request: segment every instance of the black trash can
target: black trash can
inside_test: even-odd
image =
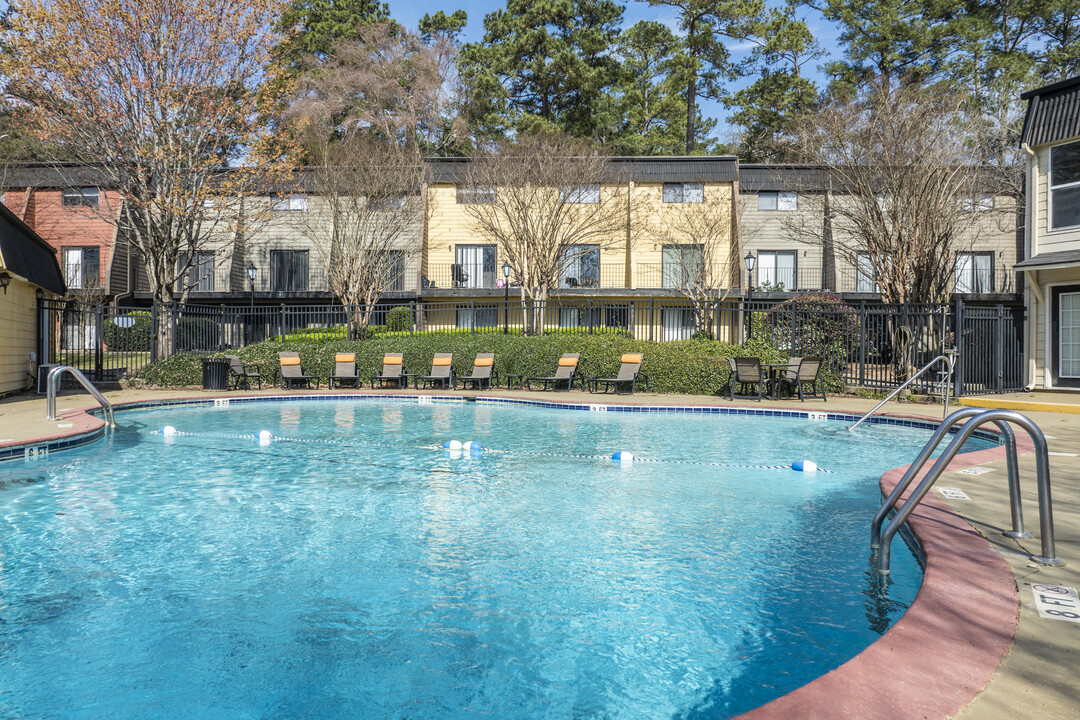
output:
[[[222,390],[227,389],[228,385],[229,365],[229,359],[218,357],[207,357],[202,359],[202,385],[204,389],[215,390]]]

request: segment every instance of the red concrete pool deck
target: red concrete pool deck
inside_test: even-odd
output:
[[[1057,528],[1057,555],[1066,561],[1065,569],[1031,565],[1029,554],[1039,552],[1038,541],[1011,541],[999,535],[1009,521],[1007,488],[1003,480],[1004,449],[999,447],[956,457],[938,483],[963,487],[974,502],[952,501],[952,508],[931,492],[908,521],[923,547],[927,564],[923,584],[909,611],[875,643],[847,663],[807,685],[739,717],[745,720],[780,718],[970,718],[980,720],[1023,717],[1080,718],[1080,689],[1075,688],[1073,667],[1080,658],[1080,624],[1041,619],[1019,595],[1034,582],[1080,585],[1080,460],[1070,453],[1080,453],[1080,416],[1048,412],[1026,412],[1049,435]],[[45,421],[45,399],[30,395],[0,399],[0,447],[31,444],[101,429],[103,421],[82,411],[96,406],[85,394],[66,394],[57,399],[61,420]],[[640,394],[633,397],[495,390],[483,395],[591,403],[607,402],[664,405],[736,405],[741,407],[863,413],[873,407],[875,399],[835,398],[828,401],[730,402],[720,398]],[[113,406],[150,401],[238,396],[219,392],[129,390],[106,394]],[[941,406],[889,403],[880,413],[934,420],[941,419]],[[1037,525],[1034,500],[1032,456],[1020,458],[1030,530]],[[958,469],[979,464],[999,471],[990,484],[978,477],[955,475]],[[888,493],[906,469],[897,468],[882,476],[882,489]],[[1020,453],[1030,453],[1031,441],[1020,433]],[[275,389],[249,394],[268,395],[283,394]]]

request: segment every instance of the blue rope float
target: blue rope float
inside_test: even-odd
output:
[[[645,463],[778,471],[791,470],[808,473],[817,472],[831,474],[832,471],[819,467],[812,461],[800,460],[787,465],[781,464],[747,464],[640,457],[626,451],[618,451],[611,455],[549,452],[514,449],[500,449],[483,447],[476,441],[461,442],[452,440],[440,445],[419,445],[410,447],[425,450],[445,450],[455,459],[459,456],[480,457],[481,451],[485,454],[521,455],[535,457],[547,457],[586,460],[606,460],[626,467],[634,463]],[[253,434],[229,434],[182,432],[170,425],[150,432],[168,437],[180,436],[231,439],[258,440],[260,445],[268,445],[271,441],[342,446],[342,441],[316,438],[294,438],[273,435],[270,431],[263,430]],[[349,444],[385,447],[385,443],[351,438]]]

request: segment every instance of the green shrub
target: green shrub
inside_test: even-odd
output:
[[[177,325],[176,346],[178,350],[183,351],[215,350],[220,344],[220,325],[218,321],[212,318],[182,317]]]
[[[413,326],[413,316],[411,307],[407,306],[396,306],[389,313],[387,322],[387,326],[390,332],[399,332],[412,330]]]
[[[306,328],[295,330],[286,334],[283,342],[280,335],[274,337],[273,341],[277,342],[292,343],[303,343],[327,341],[342,340],[346,339],[346,329],[343,325],[326,328]]]
[[[644,353],[643,371],[649,376],[650,390],[662,393],[708,395],[718,394],[727,388],[730,373],[726,357],[755,355],[767,362],[778,362],[787,358],[769,342],[765,334],[745,345],[737,346],[700,339],[661,343],[627,338],[621,332],[599,333],[562,333],[528,337],[513,332],[506,334],[494,329],[473,332],[465,330],[414,333],[386,333],[361,341],[335,340],[291,341],[283,343],[274,339],[249,346],[237,352],[245,364],[259,364],[264,378],[272,381],[278,369],[278,352],[286,349],[299,353],[304,370],[325,380],[333,368],[335,352],[354,352],[361,378],[367,378],[380,368],[383,353],[403,352],[405,370],[409,373],[430,371],[432,357],[438,352],[453,352],[455,374],[469,374],[476,353],[491,352],[496,355],[496,371],[501,375],[547,376],[554,372],[559,358],[564,353],[580,353],[582,371],[588,375],[612,378],[618,371],[622,353]],[[159,361],[143,369],[138,376],[149,384],[161,386],[198,386],[201,382],[201,367],[198,356],[182,356]]]
[[[117,318],[130,318],[135,322],[129,327],[122,327],[116,324],[115,319],[108,320],[104,323],[103,334],[103,340],[109,351],[150,352],[153,336],[153,330],[151,322],[151,312],[136,310],[127,313]]]

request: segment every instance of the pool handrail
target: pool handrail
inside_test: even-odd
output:
[[[1035,446],[1039,509],[1040,516],[1041,554],[1031,558],[1043,565],[1061,566],[1065,563],[1056,557],[1054,536],[1048,450],[1045,436],[1039,427],[1027,417],[1014,411],[994,409],[981,411],[964,424],[906,502],[901,506],[880,536],[877,550],[877,570],[883,574],[889,573],[891,540],[917,506],[924,498],[966,441],[978,427],[988,422],[1016,424],[1028,432]],[[948,421],[964,411],[959,411],[943,423],[932,440],[940,441],[939,433],[944,434],[952,424]],[[914,464],[908,471],[912,476],[918,471]],[[921,464],[925,464],[926,458],[920,452]],[[883,506],[884,512],[889,510]]]
[[[952,379],[954,371],[957,351],[953,349],[948,349],[925,365],[892,392],[872,409],[861,417],[858,421],[847,428],[852,431],[870,417],[906,387],[941,360],[945,360],[947,364],[948,377],[943,394],[944,402],[943,419],[948,415],[950,395],[952,390]]]
[[[82,372],[71,366],[61,365],[50,369],[47,379],[47,420],[54,421],[58,419],[56,408],[56,399],[62,375],[66,372],[70,374],[99,402],[102,407],[108,427],[115,428],[114,414],[112,406],[100,392],[86,377]]]
[[[943,439],[958,422],[986,412],[986,408],[968,407],[956,411],[941,423],[897,484],[877,511],[872,521],[871,534],[871,548],[875,550],[879,547],[882,527],[888,514],[922,468]],[[995,422],[1003,437],[1006,449],[1012,528],[1004,534],[1015,539],[1032,537],[1031,533],[1025,532],[1020,492],[1018,462],[1014,431],[1004,419]]]

